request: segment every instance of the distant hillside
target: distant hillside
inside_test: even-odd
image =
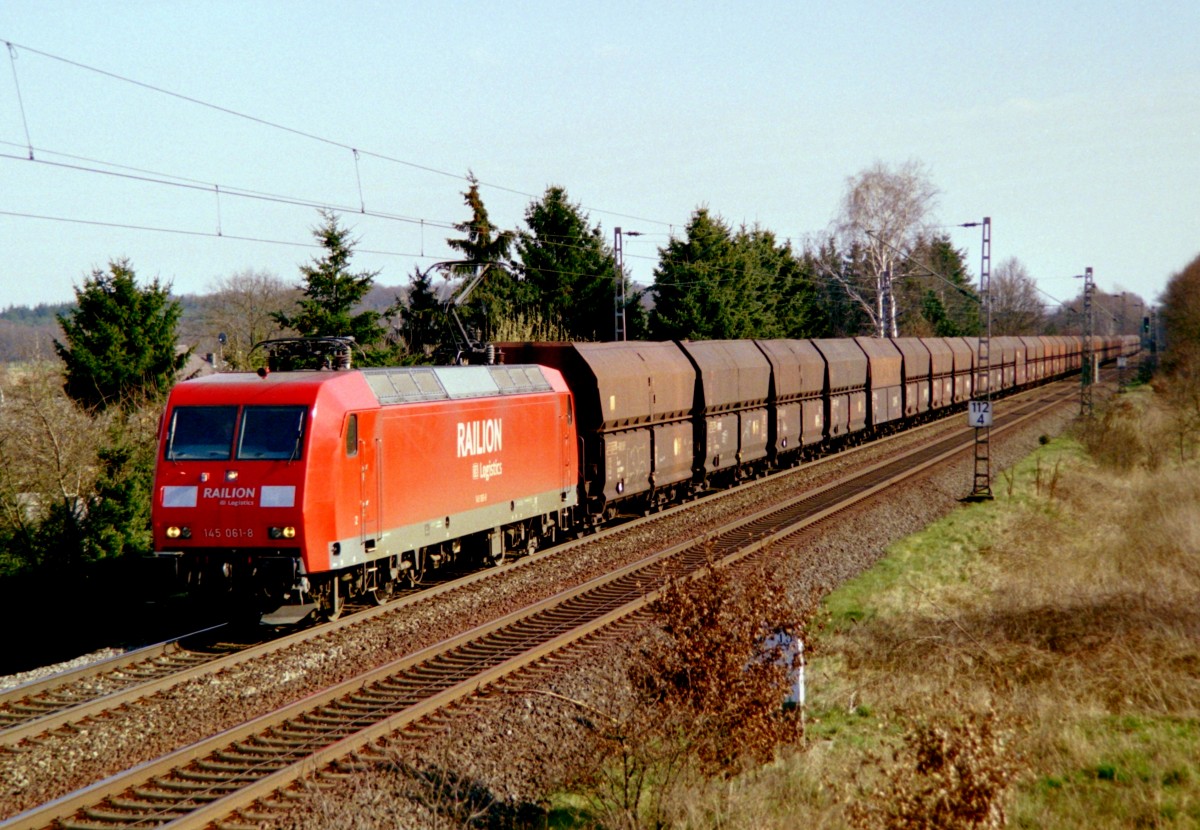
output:
[[[61,304],[53,305],[41,304],[34,307],[22,306],[11,306],[0,312],[0,363],[16,362],[37,359],[49,359],[54,357],[53,339],[62,335],[56,319],[56,314],[65,313],[72,308],[74,304]]]
[[[73,302],[55,305],[41,304],[34,307],[24,306],[11,306],[0,312],[0,363],[18,362],[34,359],[55,359],[53,340],[63,337],[55,315],[69,313],[74,307]],[[189,294],[172,296],[182,307],[182,315],[179,328],[181,341],[187,346],[197,346],[200,354],[216,350],[215,337],[217,332],[207,332],[199,319],[204,301],[209,295]],[[408,286],[376,286],[371,289],[363,304],[364,308],[382,311],[407,296]]]

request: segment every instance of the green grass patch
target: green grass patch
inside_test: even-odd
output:
[[[1042,759],[1040,774],[1026,778],[1016,789],[1011,812],[1014,827],[1195,827],[1200,820],[1200,720],[1189,718],[1134,716],[1104,717],[1081,718],[1066,725],[1060,737],[1059,752]]]

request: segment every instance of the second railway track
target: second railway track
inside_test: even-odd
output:
[[[236,813],[316,768],[353,753],[434,710],[642,608],[666,575],[686,573],[714,556],[727,562],[750,554],[971,446],[962,433],[879,463],[845,479],[808,492],[725,527],[702,540],[679,545],[364,674],[270,714],[9,820],[2,828],[46,827],[59,820],[61,826],[83,828],[138,826],[202,827]],[[1067,396],[1061,388],[1045,387],[1029,402],[998,420],[996,430],[1007,429]],[[255,821],[253,814],[229,821],[229,827]]]

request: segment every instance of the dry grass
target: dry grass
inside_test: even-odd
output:
[[[1080,433],[1079,442],[1055,441],[1019,467],[994,504],[966,509],[897,546],[886,562],[828,598],[820,658],[811,667],[810,751],[784,764],[760,798],[747,793],[761,826],[989,827],[1005,823],[1025,827],[1188,827],[1200,825],[1200,491],[1200,470],[1155,450],[1164,433],[1146,438],[1146,431],[1172,422],[1150,395],[1130,395]],[[772,817],[765,805],[777,802],[782,779],[794,796],[785,812]]]

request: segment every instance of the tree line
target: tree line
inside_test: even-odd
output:
[[[353,232],[333,212],[322,212],[312,232],[321,252],[301,267],[297,284],[258,270],[222,277],[208,296],[178,298],[157,279],[141,283],[127,258],[93,271],[76,290],[76,303],[30,316],[13,309],[0,313],[0,329],[44,324],[51,311],[59,334],[52,342],[59,363],[8,365],[0,384],[0,572],[152,552],[148,520],[156,427],[166,392],[177,381],[196,344],[216,354],[221,368],[245,370],[259,368],[266,358],[254,344],[285,335],[354,337],[360,365],[444,362],[462,354],[463,343],[535,339],[598,341],[613,337],[617,296],[624,296],[625,332],[630,339],[808,338],[865,335],[971,336],[981,331],[981,304],[962,250],[929,220],[938,193],[922,166],[912,163],[894,169],[878,164],[847,180],[846,196],[830,232],[797,248],[761,226],[734,226],[705,206],[696,209],[680,233],[661,246],[650,286],[637,287],[617,262],[606,232],[558,185],[528,204],[521,229],[503,229],[492,223],[474,175],[463,195],[467,215],[447,241],[456,259],[412,271],[406,290],[390,295],[375,284],[380,272],[355,269]],[[1048,324],[1032,279],[1018,260],[1007,260],[993,274],[993,334],[1032,333]]]

